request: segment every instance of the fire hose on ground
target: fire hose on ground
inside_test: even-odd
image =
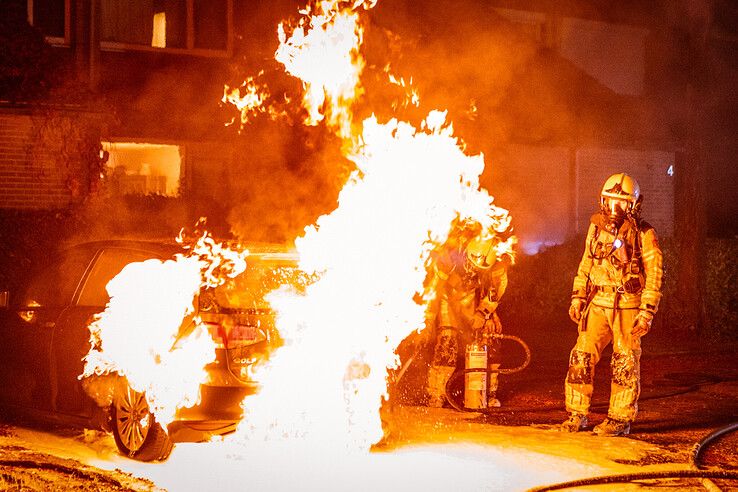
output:
[[[702,479],[702,484],[707,490],[714,491],[722,490],[709,479],[738,480],[738,472],[725,470],[705,470],[699,462],[701,452],[716,439],[728,433],[738,430],[738,421],[711,432],[695,445],[690,456],[690,465],[693,469],[670,470],[601,476],[570,481],[529,489],[529,492],[542,492],[596,485],[633,482],[639,480],[648,480],[674,478],[689,478]]]
[[[529,492],[542,492],[546,491],[567,489],[586,486],[620,483],[627,483],[639,480],[646,480],[676,478],[701,478],[738,480],[738,472],[734,472],[719,470],[715,471],[701,470],[686,470],[674,470],[647,472],[602,476],[564,482],[546,486],[529,489]]]
[[[690,455],[690,464],[695,470],[703,471],[704,467],[700,462],[700,455],[703,450],[715,440],[728,433],[738,430],[738,422],[734,422],[716,430],[707,435],[694,446]],[[713,492],[722,490],[709,479],[713,477],[703,477],[702,484],[706,489]]]

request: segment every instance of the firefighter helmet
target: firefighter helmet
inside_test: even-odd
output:
[[[633,213],[640,196],[640,189],[636,180],[628,174],[622,173],[618,173],[609,177],[605,182],[601,191],[600,206],[603,213],[612,219],[622,219],[628,214]]]
[[[470,241],[466,248],[466,257],[468,262],[475,268],[479,270],[487,270],[493,266],[497,259],[497,252],[495,246],[498,240],[493,236],[484,234],[480,234]]]

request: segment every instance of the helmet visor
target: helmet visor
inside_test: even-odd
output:
[[[605,214],[609,217],[614,218],[624,218],[629,207],[629,200],[622,198],[606,197],[602,197],[602,209]]]
[[[496,262],[496,251],[494,247],[496,242],[492,237],[484,238],[478,237],[471,241],[467,248],[466,254],[468,263],[474,268],[478,270],[487,270]]]

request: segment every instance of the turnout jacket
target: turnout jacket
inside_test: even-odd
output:
[[[470,327],[474,313],[478,311],[489,317],[496,309],[507,286],[507,268],[510,262],[509,256],[505,255],[496,261],[490,269],[482,271],[471,268],[465,260],[465,250],[446,249],[436,259],[432,282],[434,288],[436,292],[436,300],[430,305],[429,313],[431,318],[438,316],[439,326],[451,326],[461,330]]]
[[[661,290],[663,274],[663,257],[654,228],[643,220],[627,219],[614,233],[608,230],[606,218],[600,213],[593,215],[588,231],[583,254],[573,284],[572,297],[590,301],[594,305],[607,308],[644,310],[654,314],[657,310],[662,295]]]

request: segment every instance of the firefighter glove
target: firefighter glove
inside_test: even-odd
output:
[[[472,329],[476,331],[482,329],[485,325],[487,321],[487,318],[483,312],[478,310],[474,313],[472,321]]]
[[[500,319],[495,311],[490,318],[486,321],[485,328],[485,332],[491,334],[498,334],[502,333],[502,327]]]
[[[649,332],[652,322],[653,318],[653,314],[648,311],[644,310],[640,310],[634,321],[634,324],[632,332],[633,336],[641,337]]]
[[[585,300],[578,298],[573,298],[570,305],[569,310],[569,315],[571,320],[576,323],[580,321],[585,304]]]

